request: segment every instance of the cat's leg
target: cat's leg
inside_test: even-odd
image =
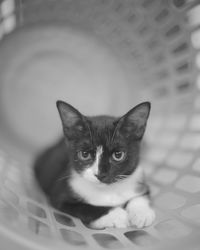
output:
[[[74,217],[76,217],[80,219],[84,224],[90,225],[90,223],[97,220],[103,216],[106,216],[112,208],[108,207],[98,207],[83,203],[80,202],[76,203],[70,203],[66,202],[62,204],[58,209],[65,213],[66,213]]]
[[[145,196],[141,196],[133,199],[129,201],[126,207],[126,210],[128,214],[129,220],[131,225],[135,226],[138,228],[142,228],[151,225],[155,219],[155,213],[153,209],[151,208],[150,203],[149,197],[146,194]]]
[[[90,225],[93,228],[99,229],[104,228],[110,227],[121,228],[125,228],[129,226],[129,220],[127,211],[121,207],[114,207],[116,208],[112,208],[108,213],[109,214],[104,215],[98,219],[92,222]]]

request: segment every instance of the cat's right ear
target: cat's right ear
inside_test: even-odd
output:
[[[144,102],[139,104],[133,108],[121,118],[118,122],[116,129],[120,130],[126,137],[128,137],[132,136],[136,139],[142,139],[143,136],[145,131],[146,126],[150,111],[151,107],[151,106],[150,102]]]
[[[64,134],[66,137],[70,139],[71,137],[78,136],[86,130],[87,128],[86,122],[84,117],[79,111],[69,104],[65,102],[61,101],[57,101],[56,103],[60,116],[62,123]]]

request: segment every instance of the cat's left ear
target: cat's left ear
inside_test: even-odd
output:
[[[132,136],[137,139],[142,139],[143,136],[145,131],[146,125],[149,115],[151,107],[151,106],[150,102],[143,102],[136,106],[123,116],[119,121],[117,126],[120,131],[126,135],[128,136]]]
[[[64,134],[67,138],[79,137],[82,134],[88,132],[88,129],[87,124],[84,117],[79,111],[69,104],[62,101],[58,101],[56,102],[62,123]]]

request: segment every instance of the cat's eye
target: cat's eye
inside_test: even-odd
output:
[[[115,161],[119,162],[124,160],[126,155],[125,152],[121,151],[115,151],[114,153],[113,151],[112,157]]]
[[[78,154],[78,158],[83,161],[86,161],[91,159],[92,157],[90,152],[86,151],[79,151]]]

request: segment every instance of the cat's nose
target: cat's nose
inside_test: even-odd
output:
[[[95,174],[95,177],[100,180],[101,180],[103,176],[98,174]]]
[[[100,176],[97,174],[95,174],[95,177],[100,180]]]
[[[106,181],[108,177],[108,176],[104,174],[98,175],[99,174],[95,175],[99,181],[107,183],[106,182],[108,181]]]

